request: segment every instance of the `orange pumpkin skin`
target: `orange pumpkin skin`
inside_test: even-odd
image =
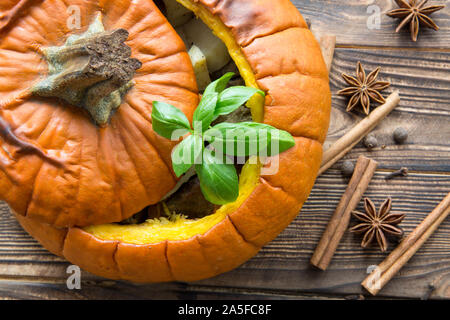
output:
[[[15,146],[2,141],[2,145],[9,153],[0,148],[0,198],[6,201],[16,213],[59,227],[83,226],[122,221],[149,205],[156,203],[176,185],[176,179],[171,167],[170,153],[175,144],[159,136],[151,128],[151,104],[153,100],[165,101],[179,107],[190,119],[199,101],[194,72],[183,42],[151,0],[89,1],[73,0],[66,3],[54,0],[32,1],[24,15],[11,26],[0,33],[0,115],[19,138],[31,143],[61,161],[63,169],[33,154],[21,154]],[[132,50],[132,56],[142,61],[142,66],[134,76],[135,85],[125,96],[123,102],[106,127],[100,128],[92,124],[92,119],[79,108],[71,106],[61,100],[33,97],[22,99],[18,97],[48,74],[47,65],[38,49],[62,45],[71,33],[67,26],[69,5],[77,5],[81,10],[82,28],[74,33],[82,33],[94,20],[98,12],[102,12],[104,25],[107,30],[122,28],[128,30],[130,34],[126,43]],[[9,8],[19,0],[2,1],[2,7]]]
[[[278,174],[260,177],[260,183],[244,203],[234,212],[207,232],[182,241],[166,241],[154,244],[136,245],[115,241],[106,241],[99,239],[79,228],[71,228],[62,231],[47,225],[49,235],[36,231],[41,227],[39,222],[29,222],[29,218],[18,217],[22,224],[31,234],[44,244],[58,238],[61,243],[49,249],[92,273],[113,279],[123,279],[137,282],[192,281],[208,278],[235,268],[257,253],[262,246],[273,239],[295,218],[309,194],[320,166],[323,142],[327,133],[331,101],[327,71],[318,45],[301,16],[289,0],[191,0],[196,3],[204,6],[217,17],[231,30],[252,68],[260,87],[267,92],[264,114],[264,122],[294,134],[296,146],[280,155]]]

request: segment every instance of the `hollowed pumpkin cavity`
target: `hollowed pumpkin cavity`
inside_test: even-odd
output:
[[[259,181],[260,166],[256,164],[251,164],[247,163],[244,167],[240,176],[239,197],[235,202],[225,205],[220,208],[213,214],[197,220],[188,219],[182,215],[174,214],[168,218],[152,219],[140,224],[123,225],[117,224],[106,224],[86,227],[84,230],[98,238],[104,240],[118,240],[126,243],[139,244],[156,243],[167,240],[183,240],[188,239],[198,234],[203,234],[222,221],[229,214],[237,210],[253,191]]]

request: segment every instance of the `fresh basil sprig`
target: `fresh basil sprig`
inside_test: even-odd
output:
[[[206,199],[214,204],[221,205],[235,201],[239,194],[239,185],[237,172],[229,157],[244,157],[256,155],[274,156],[294,146],[295,142],[293,137],[289,133],[265,124],[251,122],[233,123],[221,123],[211,128],[211,123],[220,116],[228,114],[236,110],[256,94],[265,95],[263,91],[254,88],[241,86],[226,88],[234,73],[227,73],[219,79],[211,83],[205,90],[201,100],[193,116],[194,128],[192,128],[186,116],[178,109],[170,104],[154,101],[152,112],[152,123],[154,131],[165,138],[175,141],[189,133],[174,149],[172,153],[172,163],[175,174],[179,177],[185,173],[193,166],[199,178],[202,192]],[[205,141],[209,144],[205,148]]]
[[[214,204],[224,204],[235,201],[239,194],[239,185],[237,172],[233,164],[227,164],[225,159],[217,157],[214,153],[214,151],[209,148],[204,148],[203,155],[203,163],[195,165],[195,169],[200,181],[200,186],[203,194],[206,200]]]
[[[182,136],[190,132],[191,126],[189,121],[182,111],[171,105],[163,102],[154,101],[152,111],[152,122],[153,128],[157,133],[165,138],[170,139],[176,140]]]
[[[221,115],[225,115],[230,113],[234,111],[248,101],[251,97],[257,93],[264,95],[263,92],[255,88],[239,86],[235,86],[226,89],[219,94],[218,101],[215,109],[214,116],[214,120],[216,119]]]
[[[224,122],[219,124],[208,130],[204,134],[204,140],[208,141],[213,148],[229,156],[244,157],[255,155],[259,155],[270,156],[278,154],[292,147],[295,143],[294,139],[288,132],[276,129],[272,126],[260,123],[251,122],[231,123]]]
[[[179,145],[173,150],[172,155],[172,163],[173,169],[177,177],[179,177],[188,171],[196,162],[196,161],[200,162],[204,148],[203,141],[200,135],[195,135],[193,134],[181,141]]]
[[[217,93],[212,93],[207,95],[203,95],[203,96],[199,104],[194,113],[193,119],[194,123],[201,122],[201,130],[202,132],[208,129],[210,125],[215,119],[215,112],[217,103],[219,98]]]

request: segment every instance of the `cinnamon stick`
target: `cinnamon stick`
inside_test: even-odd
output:
[[[324,153],[321,167],[319,171],[319,175],[323,173],[339,160],[355,146],[360,141],[378,125],[400,102],[399,91],[395,91],[386,99],[386,103],[376,108],[365,118],[356,125],[346,134],[337,141]]]
[[[372,295],[376,295],[398,272],[420,248],[435,231],[450,213],[450,193],[445,197],[442,201],[422,222],[419,226],[400,243],[383,262],[381,262],[373,272],[362,282],[362,286]]]
[[[336,36],[331,34],[325,33],[319,30],[316,30],[315,25],[311,25],[311,24],[307,19],[307,23],[311,31],[318,41],[321,48],[322,54],[328,70],[329,72],[331,69],[333,59],[336,43]]]
[[[358,160],[352,177],[346,190],[339,203],[311,259],[311,264],[322,270],[326,270],[348,226],[351,217],[351,213],[356,207],[360,201],[362,196],[366,190],[375,172],[378,162],[363,156],[360,156]]]
[[[336,35],[324,34],[319,36],[319,42],[322,52],[322,54],[328,70],[330,72],[332,65],[336,43]]]

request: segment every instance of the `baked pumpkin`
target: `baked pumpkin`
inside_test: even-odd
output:
[[[265,100],[256,95],[248,103],[254,120],[288,131],[295,137],[296,145],[279,156],[278,173],[266,174],[261,170],[271,166],[273,159],[263,165],[246,163],[240,174],[239,198],[234,202],[224,205],[205,217],[192,219],[181,216],[148,220],[139,224],[117,224],[148,206],[158,203],[178,182],[171,169],[170,154],[175,143],[160,137],[152,130],[151,119],[152,100],[166,101],[179,108],[191,119],[199,100],[194,72],[183,42],[152,0],[83,0],[57,1],[30,1],[21,15],[3,29],[0,36],[0,127],[2,147],[0,151],[0,198],[6,200],[24,228],[47,249],[92,273],[112,279],[123,279],[137,282],[192,281],[207,278],[233,269],[257,253],[262,246],[276,237],[299,212],[313,185],[321,162],[322,146],[327,131],[331,104],[327,70],[317,43],[302,17],[289,0],[177,0],[203,21],[226,46],[247,85],[263,90],[266,94]],[[81,30],[67,29],[68,5],[78,5],[82,10]],[[78,51],[80,46],[94,52],[87,61],[74,62],[57,54]],[[10,0],[0,4],[0,10],[9,10],[20,1]],[[111,50],[103,52],[102,42],[121,54],[118,60]],[[104,69],[116,70],[120,75],[103,74]],[[107,57],[97,69],[98,56]]]

